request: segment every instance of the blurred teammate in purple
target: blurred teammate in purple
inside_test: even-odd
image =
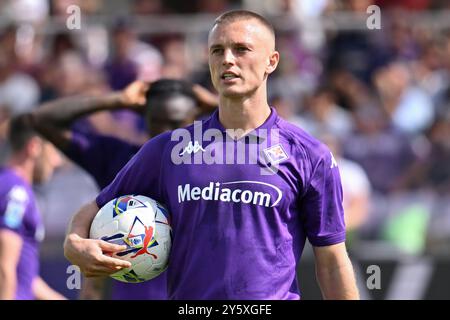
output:
[[[60,163],[60,156],[51,144],[38,137],[25,117],[20,116],[12,119],[9,125],[9,131],[8,140],[10,153],[5,166],[0,168],[0,300],[8,299],[29,300],[65,299],[62,295],[51,289],[39,275],[39,246],[44,236],[44,228],[32,188],[32,183],[42,183],[50,178],[54,170]]]
[[[296,278],[296,267],[307,238],[313,246],[318,280],[325,299],[359,299],[351,263],[346,252],[344,213],[342,207],[342,190],[337,164],[328,148],[302,130],[281,119],[267,103],[267,78],[277,67],[280,55],[275,49],[274,28],[262,17],[249,11],[231,11],[217,18],[208,36],[209,64],[212,81],[219,94],[219,108],[208,120],[158,136],[147,142],[119,173],[111,184],[102,190],[95,201],[83,207],[75,216],[69,228],[65,243],[65,256],[79,266],[84,273],[95,276],[111,273],[111,268],[128,267],[129,263],[116,259],[104,259],[97,243],[87,237],[89,226],[99,207],[116,196],[127,194],[142,194],[164,203],[171,214],[173,241],[168,272],[168,294],[170,299],[300,299],[300,294]],[[124,246],[116,246],[114,251],[124,250]]]
[[[193,122],[200,111],[198,101],[210,108],[214,101],[214,96],[198,86],[193,86],[185,81],[168,79],[161,79],[150,85],[137,81],[128,86],[125,90],[117,92],[101,97],[75,97],[56,100],[36,109],[31,115],[35,128],[68,156],[73,161],[86,170],[95,180],[99,187],[103,188],[111,182],[119,171],[137,152],[141,146],[132,144],[114,137],[91,131],[77,130],[72,124],[83,116],[104,110],[130,109],[145,114],[149,136],[154,136],[166,131],[185,126]],[[130,284],[113,281],[111,299],[166,299],[166,276],[164,272],[161,276],[147,282],[136,284]],[[85,279],[80,298],[87,299],[98,299],[102,298],[105,283],[104,279],[95,280]],[[107,250],[107,246],[101,248]]]

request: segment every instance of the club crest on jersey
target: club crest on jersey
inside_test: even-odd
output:
[[[288,156],[281,144],[277,144],[275,145],[270,147],[263,150],[264,153],[268,160],[270,164],[276,164],[288,159]]]
[[[119,215],[129,209],[139,208],[141,207],[145,207],[145,204],[144,204],[140,201],[132,196],[124,196],[116,199],[113,206],[113,217],[115,217]]]

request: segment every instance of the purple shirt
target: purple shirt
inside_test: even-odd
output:
[[[342,191],[338,168],[328,148],[299,128],[281,119],[272,107],[270,117],[258,128],[239,140],[226,139],[225,130],[219,121],[217,111],[206,121],[187,127],[192,139],[176,138],[177,134],[186,134],[179,130],[159,135],[145,144],[138,153],[120,172],[112,183],[103,190],[96,199],[99,207],[121,194],[139,194],[151,197],[167,206],[171,215],[173,234],[173,242],[168,272],[168,294],[171,299],[300,299],[296,278],[296,267],[307,237],[313,246],[327,246],[345,241],[345,229],[342,205]],[[206,164],[205,161],[195,164],[195,157],[222,154],[224,158],[228,157],[233,154],[230,164],[218,163]],[[239,164],[239,156],[243,152],[247,157]],[[253,162],[249,160],[251,155],[256,156],[258,160]],[[276,168],[268,175],[267,167]],[[180,158],[187,162],[177,164]],[[216,129],[213,133],[206,129]]]
[[[137,75],[137,71],[136,64],[130,60],[124,59],[126,60],[114,60],[110,62],[106,65],[104,69],[108,77],[108,81],[110,86],[113,90],[120,90],[124,89],[127,85],[131,83],[135,80]]]
[[[73,131],[71,143],[65,153],[70,159],[79,165],[93,177],[100,188],[103,188],[109,184],[124,165],[131,159],[133,155],[137,153],[141,146],[130,144],[114,137],[97,134],[93,132],[82,132],[78,131]]]
[[[82,133],[78,131],[73,131],[72,140],[68,149],[65,153],[68,157],[87,171],[93,177],[100,188],[103,188],[111,182],[120,170],[131,158],[139,150],[140,146],[130,144],[117,138],[91,133]],[[135,284],[130,284],[114,281],[112,287],[112,299],[122,300],[131,299],[141,299],[160,300],[167,299],[166,278],[166,272],[156,278],[146,282]]]
[[[16,270],[17,274],[17,287],[15,295],[15,299],[26,300],[34,299],[32,288],[32,282],[39,274],[39,245],[43,238],[44,232],[40,214],[37,208],[33,191],[27,182],[26,182],[13,171],[7,168],[0,168],[0,229],[8,229],[18,234],[22,240],[22,246],[18,263]]]

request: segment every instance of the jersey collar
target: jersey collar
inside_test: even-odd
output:
[[[267,133],[271,130],[278,120],[278,116],[274,107],[270,107],[271,111],[270,115],[265,121],[265,122],[239,139],[237,140],[241,140],[246,137],[262,138],[263,139],[267,138],[268,134]],[[215,110],[210,119],[209,125],[209,129],[216,129],[223,133],[227,132],[221,123],[219,119],[219,110]]]

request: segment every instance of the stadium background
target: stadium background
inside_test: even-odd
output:
[[[281,54],[281,63],[269,82],[269,102],[277,108],[280,115],[328,143],[339,156],[349,230],[348,247],[354,263],[362,299],[450,299],[450,136],[450,2],[435,0],[376,1],[372,0],[335,1],[325,0],[194,0],[190,1],[136,0],[1,0],[0,8],[0,160],[5,154],[5,130],[10,116],[38,107],[40,103],[61,97],[81,94],[98,95],[123,88],[135,79],[150,81],[163,77],[188,79],[212,90],[209,78],[206,44],[207,32],[214,18],[228,9],[246,8],[263,14],[274,23],[277,33],[277,47]],[[72,214],[84,203],[92,199],[97,191],[93,179],[67,160],[48,184],[36,187],[39,205],[44,215],[46,236],[41,255],[42,276],[54,287],[70,298],[76,298],[78,291],[66,288],[68,262],[63,258],[62,245],[65,229]],[[80,123],[87,130],[96,130],[138,143],[146,139],[142,122],[134,113],[117,112],[113,114],[98,114]],[[306,248],[299,269],[300,285],[304,299],[321,298],[315,279],[311,248]],[[366,24],[369,14],[365,11],[372,3],[381,7],[381,29],[369,29]],[[67,9],[73,3],[81,8],[81,29],[69,30],[66,23],[70,14]],[[367,285],[371,265],[380,266],[381,289],[369,289]]]

